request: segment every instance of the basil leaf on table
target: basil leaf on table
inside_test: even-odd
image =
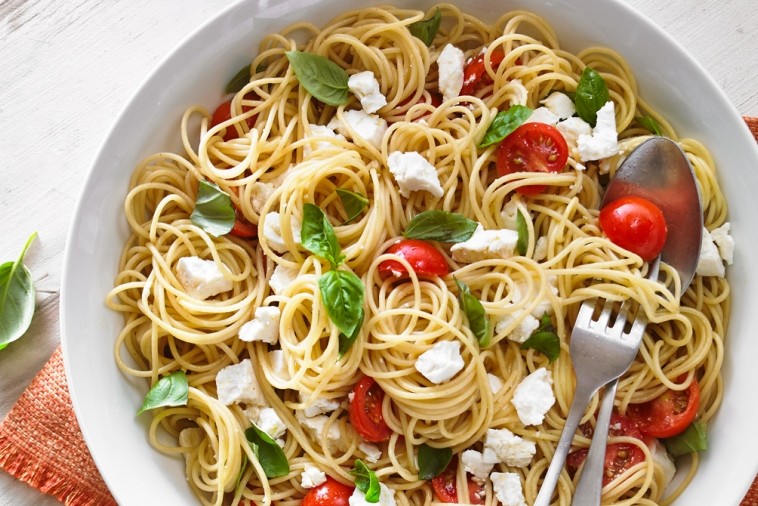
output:
[[[560,356],[560,340],[556,333],[551,319],[549,315],[545,314],[541,318],[539,327],[532,333],[528,339],[521,344],[520,349],[534,349],[539,352],[548,357],[550,364]]]
[[[526,220],[522,213],[520,209],[518,209],[516,214],[516,218],[517,232],[518,236],[516,246],[516,250],[519,255],[523,256],[526,254],[528,245],[528,229],[526,224]]]
[[[458,296],[460,306],[468,320],[468,326],[476,338],[480,346],[484,348],[490,345],[491,338],[490,333],[490,322],[483,307],[480,300],[471,293],[469,288],[466,284],[456,279],[455,280],[459,292]]]
[[[31,323],[35,308],[35,291],[30,271],[23,264],[24,256],[37,234],[35,232],[27,240],[17,260],[3,263],[0,267],[0,351],[10,343],[20,338],[26,331]]]
[[[145,398],[142,405],[137,414],[139,415],[146,411],[160,407],[177,406],[183,406],[187,404],[188,400],[188,382],[185,372],[180,370],[163,377],[150,389]]]
[[[348,76],[346,71],[338,65],[325,57],[311,53],[299,51],[284,52],[291,65],[300,84],[315,98],[326,104],[336,106],[348,103]]]
[[[254,425],[245,430],[245,437],[256,455],[261,466],[267,478],[274,478],[286,475],[290,472],[290,467],[282,448],[267,434]]]
[[[359,312],[359,321],[354,330],[352,334],[348,335],[342,332],[340,333],[339,338],[339,356],[343,357],[352,346],[357,338],[363,325],[365,314],[362,306]]]
[[[354,464],[354,470],[350,472],[355,478],[356,488],[364,493],[366,502],[373,503],[377,503],[379,500],[381,491],[378,479],[375,473],[367,467],[363,461],[359,459],[357,459]]]
[[[233,228],[236,217],[229,194],[221,190],[216,184],[204,180],[199,182],[198,194],[196,200],[195,207],[190,217],[191,222],[214,237],[220,237],[230,232]]]
[[[319,207],[313,204],[306,203],[303,208],[303,215],[301,233],[301,243],[303,247],[312,253],[330,262],[334,269],[343,261],[344,257],[341,253],[341,248],[333,228],[326,215]]]
[[[663,135],[661,126],[653,117],[649,116],[643,116],[641,117],[635,117],[635,120],[644,128],[656,135]]]
[[[708,448],[706,425],[700,421],[693,421],[690,425],[684,432],[676,436],[663,440],[668,451],[672,456],[676,457],[705,450]]]
[[[347,217],[344,223],[348,223],[355,219],[367,206],[369,202],[368,198],[358,193],[337,187],[336,191],[339,196],[345,210]]]
[[[512,106],[508,110],[498,112],[491,124],[489,126],[478,146],[480,148],[486,147],[501,141],[526,121],[533,112],[530,108],[516,104]]]
[[[478,225],[475,221],[469,219],[460,214],[439,210],[429,210],[418,214],[409,222],[403,234],[407,238],[433,240],[442,242],[455,243],[466,241],[472,236]]]
[[[322,275],[318,281],[322,302],[330,319],[342,333],[348,336],[353,336],[357,328],[361,325],[363,318],[364,286],[359,277],[351,271],[331,270]]]
[[[227,84],[225,88],[225,91],[227,94],[239,92],[242,88],[250,82],[250,78],[251,76],[250,71],[251,65],[247,64],[239,70],[235,75]]]
[[[585,67],[578,83],[575,96],[575,103],[576,111],[579,117],[594,127],[597,119],[597,111],[605,105],[609,100],[609,94],[607,86],[601,75],[596,71],[590,67]]]
[[[418,457],[419,479],[425,480],[429,480],[438,476],[446,469],[452,458],[452,448],[435,448],[422,443],[418,449]]]
[[[417,21],[409,25],[409,30],[411,34],[422,41],[427,46],[431,46],[432,43],[439,29],[441,22],[441,14],[438,7],[434,13],[430,18]]]

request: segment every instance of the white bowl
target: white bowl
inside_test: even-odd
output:
[[[108,487],[121,506],[152,504],[196,504],[183,475],[183,461],[164,457],[149,446],[146,435],[147,418],[134,416],[147,386],[126,381],[113,361],[113,343],[123,323],[120,315],[105,308],[104,296],[112,287],[118,259],[128,234],[122,204],[133,168],[144,156],[164,149],[179,149],[177,131],[165,128],[167,120],[177,124],[185,107],[198,102],[211,109],[221,101],[225,81],[248,60],[260,37],[301,19],[321,25],[339,12],[377,3],[370,0],[251,0],[235,4],[190,36],[153,72],[122,112],[89,173],[69,235],[64,267],[61,319],[65,361],[74,406],[85,440]],[[758,350],[751,311],[758,307],[758,264],[751,256],[758,248],[758,230],[752,222],[758,214],[758,149],[738,114],[705,71],[663,31],[618,0],[458,0],[457,5],[466,12],[482,17],[519,8],[529,9],[550,20],[565,48],[575,51],[595,43],[617,49],[633,68],[643,97],[662,113],[681,134],[701,140],[711,150],[720,170],[720,180],[728,199],[736,244],[735,263],[728,269],[734,293],[724,372],[726,389],[722,406],[709,429],[710,445],[696,477],[676,504],[739,504],[758,470],[755,391],[751,373]],[[430,1],[404,4],[426,10]]]

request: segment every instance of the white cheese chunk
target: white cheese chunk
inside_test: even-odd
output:
[[[539,262],[545,260],[547,257],[547,250],[548,242],[546,236],[542,236],[538,238],[538,239],[535,245],[533,256],[533,260]]]
[[[521,79],[513,79],[506,84],[505,87],[510,90],[512,96],[511,101],[511,105],[519,105],[526,106],[528,98],[528,92],[522,83]]]
[[[310,139],[314,139],[315,143],[315,149],[312,147],[314,143],[308,143],[303,146],[303,154],[305,158],[309,157],[312,153],[327,149],[331,149],[335,148],[335,144],[327,140],[315,140],[318,139],[334,139],[342,141],[347,141],[343,135],[337,133],[328,126],[309,124],[310,135],[305,138]]]
[[[481,452],[474,450],[466,450],[461,455],[461,460],[464,466],[465,471],[472,474],[479,482],[485,481],[489,476],[489,474],[494,466],[494,463],[485,463],[483,460],[483,455]]]
[[[467,263],[471,263],[488,259],[510,258],[516,255],[515,251],[518,238],[518,233],[514,230],[507,229],[493,230],[484,230],[480,223],[472,236],[466,241],[455,244],[451,247],[451,253],[454,260],[458,262]]]
[[[295,412],[297,421],[306,429],[309,430],[315,435],[318,440],[322,440],[323,437],[326,437],[327,442],[333,444],[340,444],[343,437],[342,431],[339,425],[336,421],[329,426],[329,430],[324,433],[326,425],[329,420],[329,417],[325,415],[319,415],[311,417],[306,416],[302,410],[296,410]]]
[[[581,161],[600,160],[618,154],[619,150],[615,116],[615,104],[611,101],[609,101],[598,110],[596,123],[591,135],[580,135],[577,140],[578,149]]]
[[[276,295],[282,295],[285,291],[296,279],[299,274],[299,270],[291,268],[281,264],[277,264],[269,280],[269,285]]]
[[[415,368],[426,378],[433,383],[438,384],[448,381],[464,368],[465,364],[460,353],[460,342],[456,341],[441,341],[434,344],[431,348],[420,355],[415,364]]]
[[[551,125],[555,125],[561,118],[546,107],[539,107],[533,111],[531,115],[523,123],[542,123]]]
[[[379,84],[373,72],[369,71],[365,71],[351,75],[348,80],[348,88],[360,101],[364,111],[368,113],[374,113],[382,107],[387,104],[386,97],[381,93]]]
[[[522,318],[507,335],[507,338],[518,343],[522,343],[528,339],[531,335],[539,326],[539,321],[538,319],[522,310],[516,310],[501,316],[495,325],[495,333],[505,332],[517,319]],[[506,307],[513,307],[513,304],[507,304]]]
[[[408,152],[404,153],[396,151],[390,154],[387,159],[388,168],[398,185],[400,194],[407,198],[412,191],[428,191],[435,197],[439,198],[443,196],[444,192],[439,179],[436,168],[417,152]]]
[[[279,438],[285,434],[287,429],[286,425],[284,423],[273,408],[265,407],[260,410],[258,419],[256,425],[259,429],[269,435],[273,439]]]
[[[700,254],[696,270],[696,274],[703,276],[710,276],[725,277],[725,268],[718,249],[709,231],[704,226],[702,236]]]
[[[263,208],[268,199],[273,195],[275,188],[273,184],[260,182],[256,182],[251,185],[251,193],[250,197],[253,210],[260,215]]]
[[[529,210],[519,196],[516,193],[503,207],[500,214],[506,229],[517,230],[517,218],[519,211],[526,217],[530,216]]]
[[[502,379],[495,375],[487,372],[487,378],[490,389],[494,396],[502,387],[503,387],[504,383]]]
[[[730,230],[731,226],[730,222],[725,222],[724,224],[710,232],[712,238],[718,248],[720,256],[729,265],[733,264],[733,257],[735,244],[733,239],[730,234]]]
[[[269,355],[272,371],[273,374],[282,381],[289,381],[291,378],[286,362],[283,349],[269,351]]]
[[[239,335],[239,339],[246,342],[251,342],[258,341],[270,344],[277,344],[279,337],[279,327],[281,312],[279,308],[275,306],[262,306],[255,309],[253,320],[246,323],[240,328]]]
[[[326,474],[318,468],[310,464],[306,464],[301,474],[301,487],[308,489],[316,487],[326,482],[327,480]]]
[[[458,96],[463,86],[465,59],[464,52],[451,44],[447,44],[443,49],[437,60],[438,68],[438,89],[442,94],[445,101],[449,100]]]
[[[517,386],[513,397],[511,401],[517,411],[518,417],[524,425],[538,425],[543,422],[546,414],[556,401],[552,387],[553,382],[551,373],[544,367],[538,369],[529,375]]]
[[[356,138],[352,135],[351,130],[358,136],[377,149],[381,148],[382,141],[384,134],[388,128],[387,121],[377,115],[369,114],[361,110],[350,110],[344,112],[342,116],[345,123],[340,122],[338,118],[334,118],[327,126],[349,138],[356,142]]]
[[[233,289],[233,282],[225,277],[223,272],[219,268],[215,261],[211,260],[204,260],[198,257],[182,257],[178,261],[176,271],[177,277],[187,293],[193,297],[200,300],[204,300],[208,298]]]
[[[592,126],[579,117],[571,117],[556,124],[556,127],[563,136],[569,149],[569,153],[572,158],[580,158],[577,143],[580,136],[591,136],[592,132]],[[583,167],[580,163],[579,166]]]
[[[571,118],[576,112],[575,106],[572,100],[565,94],[561,92],[554,92],[540,102],[542,104],[551,112],[561,119]]]
[[[536,453],[536,444],[532,442],[515,435],[507,429],[488,429],[485,438],[483,456],[483,462],[490,464],[504,463],[509,466],[518,467],[527,467]]]
[[[254,372],[250,359],[245,359],[239,363],[227,366],[219,371],[216,376],[217,398],[224,404],[229,405],[235,403],[247,403],[259,406],[265,406],[265,400]]]
[[[376,446],[372,444],[366,442],[362,442],[358,444],[358,449],[364,453],[366,457],[366,461],[372,463],[376,463],[380,460],[382,455],[382,451]]]
[[[289,249],[282,235],[282,217],[279,212],[269,212],[264,218],[263,234],[269,247],[280,253],[284,253]],[[291,214],[290,229],[294,242],[301,243],[301,233],[302,225],[301,220],[296,216]]]
[[[527,506],[523,493],[520,477],[517,473],[504,473],[496,472],[491,474],[491,479],[493,486],[493,491],[498,501],[504,506]]]
[[[395,491],[384,484],[380,482],[380,496],[378,502],[368,502],[365,497],[365,494],[356,487],[348,500],[349,506],[396,506],[397,504],[394,495],[395,495]]]
[[[673,479],[676,472],[675,464],[667,452],[666,448],[660,442],[657,438],[652,438],[652,445],[648,445],[651,452],[653,463],[661,467],[664,478],[664,483],[663,488],[664,490]]]
[[[534,306],[531,311],[532,316],[539,319],[546,313],[549,314],[553,314],[554,310],[550,298],[544,295]],[[525,283],[518,283],[512,298],[515,303],[521,302],[525,298],[528,293],[527,287]],[[553,275],[549,275],[547,278],[547,288],[554,296],[558,296],[557,277]],[[532,301],[526,301],[530,303]]]
[[[301,391],[299,395],[301,404],[302,403],[306,406],[303,411],[306,417],[313,417],[322,414],[330,413],[335,410],[340,406],[340,402],[335,400],[318,397],[314,397],[308,392]]]

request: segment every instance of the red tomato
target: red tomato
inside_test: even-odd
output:
[[[666,241],[667,229],[665,218],[661,210],[652,202],[644,198],[635,196],[627,196],[616,200],[603,207],[600,211],[599,220],[600,226],[607,237],[615,244],[638,255],[645,261],[653,260],[661,251]]]
[[[352,494],[355,488],[343,484],[328,476],[326,482],[309,490],[302,502],[300,506],[349,506],[349,498]]]
[[[257,226],[250,223],[239,210],[235,209],[236,219],[230,234],[245,239],[258,237],[258,230]]]
[[[433,246],[429,243],[422,240],[414,239],[404,239],[392,245],[387,252],[401,257],[408,261],[416,274],[420,276],[443,276],[449,273],[449,267],[444,256]],[[409,276],[405,268],[400,262],[393,260],[385,260],[380,264],[378,269],[381,276],[385,277],[390,275],[399,278]]]
[[[643,435],[661,438],[671,437],[681,433],[693,422],[697,414],[700,402],[700,391],[698,382],[693,380],[688,389],[681,391],[668,390],[654,400],[641,404],[628,405],[627,413],[628,417],[635,422]]]
[[[231,100],[227,100],[219,105],[213,113],[210,126],[212,127],[230,119],[231,119]],[[239,137],[239,136],[235,127],[230,125],[226,129],[226,131],[223,137],[225,141],[229,141]],[[249,128],[253,128],[256,121],[257,115],[253,115],[245,120]],[[243,105],[241,111],[246,112],[252,109],[252,107]],[[248,94],[243,98],[251,100],[255,98],[252,94]]]
[[[436,477],[431,480],[432,486],[434,493],[440,502],[447,503],[458,503],[457,495],[456,472],[457,464],[453,460],[446,470]],[[485,492],[483,486],[475,481],[469,476],[467,481],[469,493],[469,504],[484,504]]]
[[[488,84],[492,83],[492,79],[486,71],[484,60],[484,54],[482,53],[470,60],[464,67],[464,74],[463,85],[459,95],[474,95],[480,89]],[[504,59],[505,55],[502,49],[499,48],[492,51],[490,58],[490,65],[495,71]]]
[[[385,393],[372,377],[365,376],[352,388],[353,397],[349,404],[349,418],[352,425],[363,439],[369,442],[383,442],[389,439],[392,432],[384,420],[382,413],[382,403]]]
[[[410,97],[399,104],[401,108],[406,106],[410,107],[417,104],[430,104],[436,108],[440,106],[442,102],[442,97],[439,93],[435,92],[429,92],[428,96],[422,94],[418,102],[414,104],[410,104]],[[415,116],[411,117],[411,121],[416,121],[425,117],[429,115],[429,112],[418,112]]]
[[[523,124],[506,137],[500,144],[497,151],[497,169],[500,176],[517,172],[533,172],[556,173],[562,171],[568,161],[568,146],[562,134],[554,127],[544,123],[533,122]],[[520,186],[517,191],[524,195],[533,195],[544,191],[545,185]]]

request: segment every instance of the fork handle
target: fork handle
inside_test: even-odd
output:
[[[608,429],[618,383],[618,377],[608,383],[605,387],[590,448],[577,484],[572,503],[577,506],[596,506],[600,504],[603,472],[608,435]]]
[[[551,501],[552,496],[570,448],[573,438],[582,416],[594,393],[597,391],[598,387],[591,387],[587,385],[578,384],[575,393],[561,436],[542,484],[533,506],[549,506]]]

